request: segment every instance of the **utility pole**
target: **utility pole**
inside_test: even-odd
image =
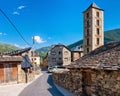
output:
[[[34,59],[33,57],[33,65],[34,75],[35,77],[35,68]],[[34,39],[34,35],[33,38],[33,47],[32,45],[33,52],[34,50],[34,46],[35,42]],[[32,54],[34,58],[34,53],[34,51],[33,54]]]

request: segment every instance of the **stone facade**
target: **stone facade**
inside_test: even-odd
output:
[[[81,51],[72,51],[71,54],[71,60],[72,62],[78,59],[83,56],[83,52]]]
[[[76,70],[71,70],[73,71],[65,70],[58,70],[53,73],[53,78],[54,82],[62,87],[63,87],[68,90],[77,95],[78,94],[82,94],[82,82],[81,77],[82,79],[82,74],[78,72],[80,71]]]
[[[88,70],[78,69],[70,69],[70,71],[62,70],[63,71],[58,71],[53,73],[53,78],[56,84],[57,84],[65,88],[66,89],[67,89],[75,94],[75,96],[83,96],[81,95],[88,96],[120,96],[120,71],[111,71],[105,70],[107,71],[101,70],[94,70],[86,69]]]
[[[84,11],[84,54],[86,54],[95,49],[103,45],[104,43],[104,27],[103,29],[104,23],[103,25],[104,20],[102,19],[104,19],[103,14],[103,10],[98,7],[95,3],[92,3],[88,8],[88,9]]]
[[[63,66],[67,65],[71,63],[71,52],[66,46],[62,45],[55,45],[48,53],[47,57],[48,59],[48,66],[51,67],[59,65],[63,65]]]
[[[34,72],[30,72],[30,69],[29,72],[25,72],[27,71],[21,69],[20,71],[19,69],[18,78],[18,83],[27,83],[34,80],[35,78]]]

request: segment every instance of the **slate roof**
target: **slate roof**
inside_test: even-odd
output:
[[[93,8],[98,9],[104,11],[104,10],[99,7],[98,8],[98,4],[97,6],[94,2],[84,11],[85,13],[88,9]]]
[[[120,42],[111,42],[109,43],[104,45],[96,49],[88,54],[85,55],[79,59],[67,66],[67,68],[78,68],[82,69],[80,68],[89,69],[95,69],[110,70],[120,70]]]
[[[60,47],[64,48],[64,46],[67,50],[71,51],[67,46],[60,44],[56,45],[53,45],[55,46],[51,48],[50,51],[54,49],[56,47]]]
[[[0,62],[22,62],[23,60],[24,59],[20,56],[0,56]]]
[[[33,67],[33,66],[28,56],[29,55],[22,56],[23,58],[23,62],[21,64],[22,68],[28,68]]]
[[[31,50],[31,47],[27,47],[29,48],[26,48],[14,51],[6,53],[4,54],[7,55],[12,56],[24,53],[25,52],[29,52],[27,51]]]

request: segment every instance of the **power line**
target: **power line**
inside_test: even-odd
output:
[[[24,38],[20,32],[15,25],[10,19],[5,13],[3,13],[5,12],[0,9],[1,12],[6,18],[10,23],[20,36],[27,45],[31,46]]]

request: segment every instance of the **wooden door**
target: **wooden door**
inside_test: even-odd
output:
[[[4,64],[4,82],[7,83],[11,81],[12,81],[12,64]]]

